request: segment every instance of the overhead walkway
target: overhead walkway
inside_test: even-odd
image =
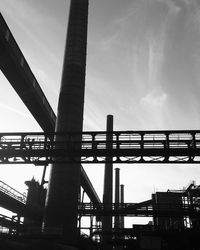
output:
[[[103,216],[113,216],[120,215],[130,217],[159,217],[182,218],[184,217],[199,218],[200,214],[200,207],[199,203],[194,204],[186,203],[180,203],[178,199],[177,202],[169,203],[168,202],[156,203],[151,199],[138,203],[118,203],[120,204],[113,203],[111,207],[110,204],[96,203],[79,203],[78,211],[81,216],[97,216],[99,219]],[[39,221],[43,216],[44,211],[37,206],[31,205],[26,205],[26,198],[24,194],[22,194],[5,183],[0,180],[0,206],[12,211],[22,217],[26,216],[33,219],[33,218]],[[0,215],[0,225],[14,229],[20,223],[6,216]]]
[[[5,183],[1,181],[0,182],[0,206],[14,213],[21,214],[21,211],[23,211],[26,203],[26,197],[22,194]]]
[[[173,203],[173,208],[169,209],[169,206],[172,206],[172,204],[167,203],[157,204],[150,204],[148,200],[146,204],[144,203],[146,202],[138,203],[127,203],[119,204],[118,208],[116,210],[116,205],[114,202],[111,207],[110,204],[104,204],[102,203],[98,205],[100,206],[94,206],[93,204],[89,203],[83,203],[79,205],[79,213],[83,216],[113,216],[120,215],[130,217],[154,217],[179,218],[187,217],[188,216],[194,218],[199,218],[200,214],[200,210],[198,205],[198,207],[193,207],[193,208],[188,204],[182,204],[181,208],[179,204],[174,204]]]
[[[80,159],[80,163],[104,163],[108,161],[107,156],[114,163],[141,163],[152,164],[169,163],[173,164],[178,163],[186,164],[191,163],[195,164],[200,163],[200,131],[189,130],[187,131],[113,131],[112,134],[111,148],[106,148],[107,139],[107,132],[101,131],[83,132],[81,141],[76,141],[77,133],[59,133],[59,135],[62,135],[63,141],[56,141],[55,137],[58,133],[0,133],[0,164],[27,164],[31,163],[37,165],[42,165],[57,162],[63,163],[70,162],[77,162],[77,158]],[[88,181],[84,175],[84,179],[88,182]],[[81,149],[78,148],[81,143]],[[83,177],[83,170],[82,172],[82,179]]]
[[[2,181],[0,181],[0,207],[4,208],[14,213],[18,214],[19,217],[25,217],[25,216],[39,220],[42,218],[43,214],[43,209],[33,204],[26,205],[26,196],[15,189],[8,185]]]
[[[0,68],[5,76],[8,80],[19,96],[41,127],[45,132],[54,132],[55,128],[56,116],[41,88],[29,66],[25,58],[15,40],[1,13],[0,14],[0,55],[1,53],[0,62]],[[101,202],[95,191],[85,172],[84,173],[82,167],[81,174],[81,184],[83,189],[87,190],[87,193],[92,202]]]
[[[7,195],[20,202],[24,204],[26,204],[26,194],[23,194],[18,191],[10,186],[4,182],[0,180],[0,192]]]
[[[3,215],[0,214],[0,234],[1,232],[1,226],[3,229],[2,233],[3,232],[5,231],[4,228],[9,228],[9,233],[10,232],[12,232],[10,230],[18,230],[16,231],[23,229],[24,225],[21,221],[16,218],[24,217],[28,218],[31,222],[33,220],[37,222],[38,222],[42,221],[43,215],[43,209],[40,207],[34,204],[26,204],[26,195],[21,193],[4,182],[0,180],[0,207],[4,208],[16,214],[16,216],[10,217]]]

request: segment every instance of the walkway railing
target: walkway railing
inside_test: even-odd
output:
[[[21,193],[13,188],[2,181],[0,181],[0,192],[2,192],[7,195],[19,201],[24,204],[26,204],[26,195]]]
[[[112,132],[112,149],[106,149],[106,137],[107,133],[102,131],[84,132],[81,134],[82,140],[78,140],[80,134],[76,133],[4,133],[0,133],[0,163],[8,164],[25,163],[32,163],[36,165],[41,165],[56,162],[62,163],[67,162],[96,163],[105,163],[107,157],[110,157],[111,161],[115,163],[200,163],[200,131],[116,131]]]

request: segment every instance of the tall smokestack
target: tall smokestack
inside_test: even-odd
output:
[[[120,196],[120,202],[123,207],[124,199],[124,185],[121,184],[120,187],[120,194],[121,198]],[[122,228],[123,230],[124,226],[124,217],[122,214],[121,217],[120,228]]]
[[[104,207],[110,210],[112,209],[113,195],[113,168],[112,157],[107,157],[106,160],[105,169],[104,180],[104,184],[103,201]],[[103,250],[108,250],[112,249],[112,245],[109,245],[109,243],[112,239],[112,216],[103,216],[102,225],[102,240]],[[107,132],[108,132],[106,140],[106,148],[109,150],[113,149],[112,148],[112,143],[113,137],[112,139],[113,125],[113,116],[108,114],[107,119]]]
[[[56,132],[82,132],[83,122],[84,95],[85,85],[86,54],[87,34],[88,6],[88,0],[71,0],[70,11],[68,23],[68,28],[64,59],[62,78],[59,98],[57,119],[56,124]],[[44,230],[48,233],[58,234],[64,238],[67,243],[74,246],[77,242],[78,232],[77,225],[78,205],[78,201],[80,185],[80,163],[66,164],[56,163],[52,165],[46,202],[44,224]],[[57,136],[56,141],[62,141],[68,139],[61,136]],[[75,139],[81,141],[81,134]]]
[[[120,185],[120,170],[119,168],[115,168],[115,209],[117,210],[119,209],[120,195],[119,197]],[[120,226],[120,219],[119,215],[116,215],[115,217],[115,221],[114,225],[115,229],[118,229]]]

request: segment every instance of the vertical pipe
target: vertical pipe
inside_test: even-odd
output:
[[[56,124],[56,132],[78,132],[82,132],[85,82],[86,55],[87,33],[88,5],[88,0],[71,0],[70,11],[68,23],[68,28],[64,59],[61,86],[59,98],[58,109]],[[80,184],[80,163],[66,164],[56,163],[52,165],[51,170],[47,196],[45,209],[44,226],[44,232],[51,234],[58,234],[63,237],[68,244],[73,245],[77,244],[78,234],[77,224],[78,210],[78,203]],[[67,140],[67,137],[60,136],[55,137],[57,141],[62,141]],[[77,141],[81,141],[81,133],[75,138]],[[80,148],[81,144],[79,143],[78,147]]]
[[[119,210],[119,205],[120,199],[119,195],[120,183],[120,170],[119,168],[115,168],[115,209],[118,210]],[[119,215],[116,215],[115,217],[115,221],[114,225],[115,229],[119,229],[120,225],[120,219]]]
[[[41,182],[40,186],[41,184],[41,187],[42,189],[45,183],[45,177],[47,165],[44,165],[42,177]]]
[[[124,186],[122,183],[120,186],[120,202],[122,206],[124,202]],[[120,228],[122,228],[123,230],[124,226],[124,217],[125,216],[121,215],[121,220],[120,225],[121,223]]]
[[[113,168],[112,157],[108,156],[106,159],[105,169],[104,178],[104,186],[103,199],[104,209],[112,210],[113,192]],[[104,250],[111,249],[112,249],[112,245],[109,245],[109,243],[112,239],[112,216],[110,215],[108,216],[103,216],[102,225],[102,246]],[[113,137],[112,139],[113,125],[113,116],[108,114],[107,119],[107,130],[106,145],[106,149],[111,150],[112,148],[112,143]]]

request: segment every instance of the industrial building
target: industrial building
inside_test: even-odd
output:
[[[67,37],[57,115],[56,116],[30,68],[2,15],[0,17],[0,49],[1,53],[0,66],[2,72],[29,110],[44,132],[40,133],[0,133],[0,164],[29,164],[33,164],[44,169],[42,178],[40,183],[34,179],[25,181],[28,188],[27,196],[19,192],[0,180],[0,206],[14,213],[13,218],[0,214],[0,249],[62,249],[109,250],[114,249],[159,250],[177,250],[181,249],[196,250],[200,249],[200,187],[193,182],[183,190],[168,190],[152,194],[152,198],[138,203],[124,203],[124,183],[120,183],[120,173],[119,168],[114,169],[114,163],[122,164],[168,164],[195,164],[200,163],[200,131],[193,130],[177,131],[113,131],[113,115],[107,115],[106,131],[83,131],[83,119],[87,40],[88,8],[88,0],[71,0]],[[104,186],[103,197],[99,198],[82,165],[86,163],[97,164],[105,164]],[[145,225],[132,225],[132,228],[125,228],[124,217],[144,217],[149,219],[149,223]],[[45,176],[46,168],[51,163],[51,172],[47,190],[45,186],[46,182]],[[82,221],[84,217],[90,218],[90,226],[86,227]],[[84,202],[84,193],[89,197],[90,202]],[[113,195],[113,183],[115,183],[115,195]]]

